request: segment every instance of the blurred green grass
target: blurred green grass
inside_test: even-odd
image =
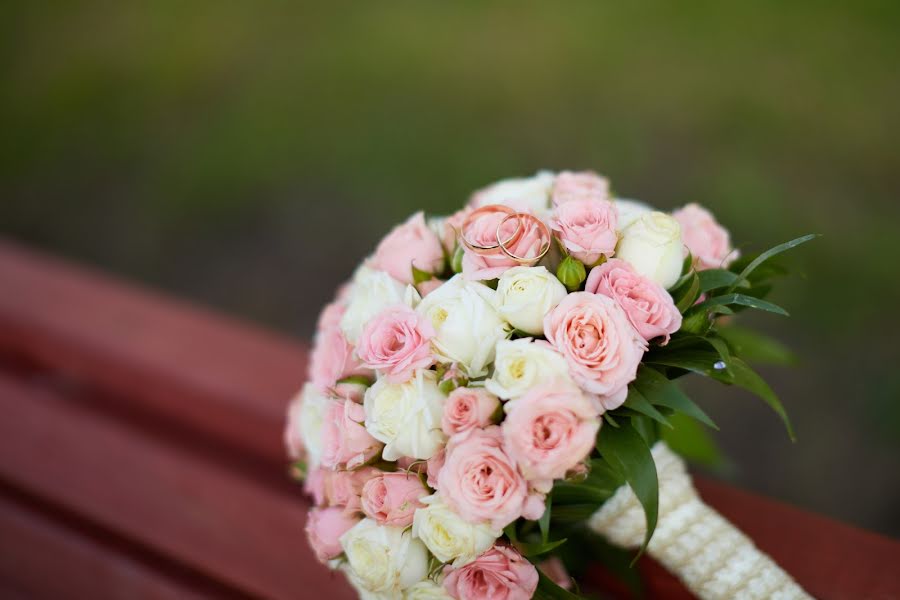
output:
[[[446,213],[458,207],[472,190],[500,177],[550,168],[592,168],[611,177],[617,193],[669,208],[694,200],[710,207],[744,248],[758,249],[810,231],[826,234],[794,259],[801,277],[787,282],[775,298],[795,315],[788,322],[762,317],[755,322],[791,343],[806,360],[796,372],[769,371],[799,426],[800,445],[784,441],[775,419],[749,401],[731,402],[697,387],[725,433],[718,438],[741,466],[740,483],[870,527],[900,534],[896,456],[900,442],[900,384],[896,371],[900,280],[897,275],[900,174],[900,5],[895,2],[484,3],[468,2],[304,3],[162,2],[17,3],[6,8],[0,31],[0,232],[301,335],[309,334],[317,308],[389,226],[417,208]]]

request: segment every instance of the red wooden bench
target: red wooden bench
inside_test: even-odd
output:
[[[289,481],[280,440],[286,402],[302,383],[307,351],[302,343],[98,274],[0,240],[0,598],[245,598],[354,597],[346,584],[317,563],[306,545],[303,526],[307,504],[297,485]],[[705,498],[753,538],[817,598],[900,598],[900,543],[715,482],[701,479],[697,484]],[[679,584],[650,561],[643,561],[649,597],[688,597]]]

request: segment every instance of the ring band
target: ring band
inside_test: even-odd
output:
[[[497,243],[488,245],[479,244],[470,240],[466,234],[468,229],[478,219],[490,214],[501,213],[506,215],[501,224],[517,214],[513,209],[504,205],[488,205],[475,210],[466,217],[461,227],[459,236],[464,245],[473,252],[480,255],[488,255],[493,254],[505,244],[513,243],[512,241],[518,235],[521,228],[521,221],[510,239],[501,244],[498,227]]]
[[[497,231],[498,245],[503,253],[508,257],[523,265],[534,265],[544,257],[548,252],[551,246],[551,242],[552,238],[548,228],[542,221],[533,215],[526,213],[515,213],[504,218],[498,226]],[[508,245],[517,242],[526,232],[528,226],[522,223],[523,219],[528,220],[539,229],[541,244],[539,253],[533,257],[528,257],[518,256],[508,249]],[[513,237],[517,239],[513,240],[502,241],[500,231],[504,223],[515,216],[520,222]]]

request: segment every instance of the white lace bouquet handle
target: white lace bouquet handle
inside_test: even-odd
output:
[[[696,595],[703,600],[746,599],[805,599],[811,597],[768,556],[760,551],[751,540],[701,499],[695,489],[682,459],[672,452],[662,441],[651,449],[659,475],[659,515],[657,527],[647,549],[648,553],[675,575]],[[618,546],[638,548],[641,544],[646,530],[645,516],[639,501],[628,486],[622,486],[588,521],[589,528]]]

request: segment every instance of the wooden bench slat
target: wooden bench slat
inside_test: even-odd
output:
[[[0,495],[0,580],[6,589],[0,597],[20,597],[33,599],[82,598],[114,597],[138,600],[160,600],[174,598],[193,600],[214,597],[228,597],[219,590],[211,590],[189,584],[151,567],[141,560],[135,560],[87,536],[83,536],[60,525],[10,499]],[[52,573],[48,572],[48,560],[52,560],[54,567]]]
[[[301,589],[327,590],[330,598],[352,598],[347,584],[316,563],[303,533],[306,507],[298,492],[296,497],[261,486],[220,466],[162,444],[48,392],[31,388],[0,374],[0,413],[8,416],[0,420],[0,478],[39,497],[48,498],[92,521],[247,593],[269,598],[294,598]]]
[[[47,370],[68,374],[141,407],[272,461],[281,460],[284,454],[279,434],[287,400],[305,379],[306,349],[275,334],[165,298],[148,290],[116,282],[112,278],[31,252],[0,239],[0,349],[35,362]]]

